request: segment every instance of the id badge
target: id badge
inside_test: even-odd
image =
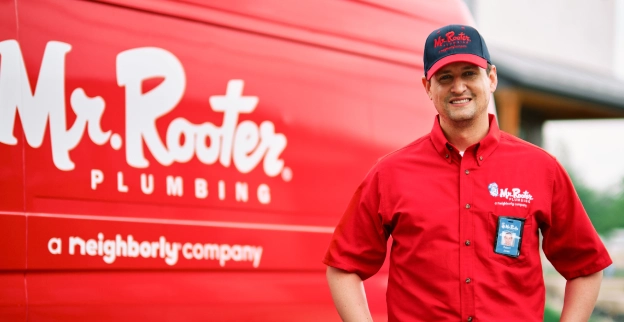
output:
[[[494,252],[501,255],[513,257],[518,257],[520,253],[522,238],[524,227],[525,219],[521,218],[499,216],[498,219],[494,249]]]

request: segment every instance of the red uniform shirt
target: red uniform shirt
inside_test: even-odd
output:
[[[378,272],[385,258],[387,239],[392,235],[387,301],[389,321],[543,321],[545,293],[539,250],[538,228],[543,234],[543,251],[556,269],[567,279],[598,272],[613,263],[586,214],[566,172],[553,157],[541,149],[499,130],[494,117],[490,114],[490,129],[486,137],[477,144],[468,148],[462,157],[446,139],[436,119],[431,133],[384,157],[373,167],[354,195],[334,234],[324,261],[327,265],[358,274],[363,280]],[[498,216],[524,219],[523,233],[514,235],[521,244],[519,257],[508,257],[494,252],[495,243],[501,234],[497,229]]]

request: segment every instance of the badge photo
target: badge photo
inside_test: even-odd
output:
[[[511,257],[517,257],[520,255],[525,219],[519,218],[500,216],[498,219],[494,247],[494,253]]]

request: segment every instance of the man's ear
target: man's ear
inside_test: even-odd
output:
[[[492,93],[496,90],[498,82],[497,74],[497,70],[495,65],[492,65],[490,72],[490,73],[488,76],[490,80],[490,90]]]
[[[430,81],[427,80],[426,76],[423,76],[422,79],[422,83],[426,92],[430,99],[430,100],[432,99],[430,93],[430,88],[431,84]]]

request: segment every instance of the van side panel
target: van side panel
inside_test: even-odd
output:
[[[19,128],[14,131],[13,135],[14,139],[11,145],[0,144],[0,155],[2,155],[2,167],[0,167],[0,191],[2,191],[2,198],[0,198],[0,210],[11,211],[24,211],[24,188],[23,183],[24,179],[23,158],[23,134]],[[10,62],[8,55],[8,50],[16,44],[17,34],[16,5],[14,1],[2,1],[0,4],[0,42],[2,50],[0,53],[0,64],[4,65]],[[2,72],[2,90],[3,100],[7,100],[5,96],[17,90],[15,86],[17,79],[9,78],[6,72]],[[0,117],[6,117],[6,114],[2,113]]]
[[[27,321],[27,311],[25,287],[25,277],[23,272],[5,272],[0,273],[0,317],[2,321]]]
[[[89,321],[289,321],[339,321],[327,290],[323,289],[318,283],[319,275],[315,272],[303,272],[296,274],[285,274],[281,272],[266,272],[255,274],[243,274],[236,272],[181,271],[175,272],[150,271],[134,272],[118,271],[105,274],[93,272],[81,272],[35,273],[29,274],[30,304],[29,317],[34,320],[45,320],[51,317],[65,321],[84,321],[87,316]],[[94,285],[99,291],[93,291]]]
[[[26,219],[23,215],[24,208],[23,169],[23,144],[11,147],[0,144],[0,155],[3,159],[0,163],[0,274],[0,319],[4,321],[26,321],[27,315],[26,283],[24,271],[26,267]],[[0,45],[3,49],[7,44],[4,39],[17,39],[16,1],[0,1]],[[10,84],[16,81],[0,74],[0,83]],[[0,69],[4,68],[3,63],[7,60],[2,50],[0,54]],[[14,135],[22,141],[22,134],[17,130]],[[0,93],[0,100],[4,99],[6,93],[3,89]]]

